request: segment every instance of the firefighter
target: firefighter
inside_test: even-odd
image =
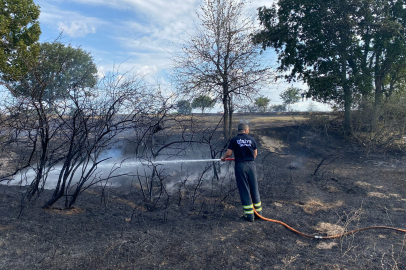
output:
[[[235,160],[235,173],[236,181],[244,211],[244,218],[250,222],[254,221],[254,208],[261,215],[262,208],[258,188],[256,173],[255,159],[257,155],[257,147],[254,138],[248,135],[249,131],[249,125],[241,122],[238,126],[238,135],[231,139],[227,150],[225,154],[221,159],[223,162],[234,154]]]

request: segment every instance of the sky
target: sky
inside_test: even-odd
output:
[[[51,42],[60,37],[60,41],[91,53],[101,76],[113,70],[117,70],[121,73],[128,72],[145,76],[147,81],[164,84],[168,83],[166,73],[171,65],[170,54],[179,50],[182,38],[184,38],[186,33],[193,34],[194,23],[198,21],[196,12],[203,3],[203,0],[34,0],[34,3],[40,6],[41,13],[39,19],[42,32],[39,42]],[[282,81],[263,90],[260,94],[271,99],[271,104],[281,104],[280,93],[288,87],[292,85]],[[256,21],[257,7],[272,5],[272,0],[253,0],[247,2],[246,15]],[[311,106],[320,110],[328,110],[329,106],[310,101],[300,102],[292,106],[293,110],[305,111]],[[268,50],[268,54],[264,61],[268,61],[269,66],[275,67],[277,56],[272,50]],[[296,82],[293,86],[305,89],[306,85]]]

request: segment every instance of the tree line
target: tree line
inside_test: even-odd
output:
[[[280,94],[280,98],[284,101],[281,105],[270,105],[271,99],[263,96],[257,97],[251,105],[245,105],[239,104],[237,108],[237,112],[247,113],[260,112],[282,112],[291,111],[291,105],[296,103],[304,99],[305,94],[299,88],[293,87],[289,87]],[[185,99],[178,101],[176,105],[177,111],[179,114],[183,114],[187,115],[192,113],[192,109],[200,109],[201,113],[205,113],[205,110],[214,108],[215,102],[216,101],[207,96],[201,96],[196,98],[191,102]]]

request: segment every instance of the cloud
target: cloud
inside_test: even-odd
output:
[[[111,72],[119,74],[124,74],[129,77],[133,77],[134,76],[140,78],[144,78],[145,81],[152,84],[156,84],[157,80],[160,76],[159,72],[162,71],[162,67],[155,64],[154,65],[154,61],[149,61],[145,60],[141,61],[130,58],[125,61],[120,63],[106,63],[98,66],[98,72],[97,74],[100,79],[107,75]]]
[[[69,22],[65,21],[66,22],[58,22],[58,30],[65,33],[66,34],[71,37],[83,37],[89,34],[93,34],[96,33],[96,27],[93,25],[89,25],[85,22],[81,21],[73,21]]]
[[[156,66],[154,65],[152,66],[144,66],[140,68],[137,70],[137,74],[141,75],[142,76],[148,75],[152,75],[156,73],[158,70]]]
[[[149,52],[147,53],[154,52],[163,51],[163,48],[160,47],[154,39],[148,36],[142,36],[144,37],[136,38],[117,37],[115,38],[123,47],[127,47],[129,49],[134,50],[140,52],[138,51]]]
[[[202,2],[201,0],[173,0],[169,1],[165,0],[156,0],[152,1],[140,0],[117,0],[113,1],[109,0],[65,0],[65,2],[74,2],[79,3],[84,5],[103,6],[107,6],[114,9],[119,10],[130,10],[135,13],[144,14],[144,16],[150,20],[169,22],[171,21],[180,19],[179,14],[185,15],[194,11]]]
[[[166,39],[173,40],[182,32],[186,30],[190,30],[191,26],[196,18],[196,11],[203,2],[202,0],[156,0],[152,1],[140,0],[64,0],[63,5],[70,7],[74,2],[77,9],[79,4],[80,10],[90,12],[93,10],[104,9],[106,8],[113,11],[110,13],[106,13],[103,19],[111,23],[109,26],[114,29],[114,33],[118,36],[130,37],[137,36],[141,33],[152,36],[153,38],[162,40]],[[52,6],[43,0],[39,0],[41,7],[41,11],[48,13],[40,18],[42,19],[52,18],[55,24],[55,19],[54,14],[62,15],[63,18],[71,18],[67,21],[85,22],[89,30],[92,25],[96,30],[100,19],[81,16],[80,14],[69,11],[65,11],[58,0],[53,1],[60,6]],[[64,26],[72,26],[64,22]],[[116,15],[121,13],[122,17]]]
[[[94,17],[89,16],[85,16],[78,12],[61,9],[60,7],[48,4],[49,3],[38,1],[40,2],[41,10],[40,19],[41,23],[48,25],[52,29],[62,32],[70,37],[74,38],[79,37],[83,37],[89,34],[94,34],[100,26],[104,25],[108,25],[109,23],[101,19]]]

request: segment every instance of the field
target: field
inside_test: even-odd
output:
[[[66,210],[55,208],[44,210],[40,207],[50,191],[46,191],[30,204],[21,205],[21,197],[25,187],[0,185],[0,269],[220,269],[406,269],[406,239],[404,233],[381,229],[364,231],[332,240],[306,238],[290,231],[278,224],[257,219],[252,224],[242,218],[242,207],[233,180],[226,196],[218,197],[209,192],[203,192],[192,204],[190,196],[181,197],[174,193],[165,205],[152,210],[146,207],[137,184],[111,188],[103,192],[98,188],[90,189],[80,196],[74,209]],[[250,122],[250,133],[259,143],[259,154],[256,160],[264,217],[282,221],[305,234],[326,236],[337,234],[359,228],[379,225],[406,229],[406,157],[401,153],[366,153],[363,149],[337,135],[319,131],[308,126],[303,115],[258,116],[236,115],[235,121],[244,120]],[[220,116],[204,116],[215,124]]]

